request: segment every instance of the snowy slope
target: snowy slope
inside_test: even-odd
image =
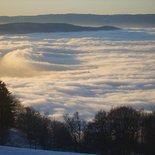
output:
[[[64,152],[66,153],[61,152],[51,151],[38,150],[28,149],[19,148],[11,147],[4,146],[0,146],[0,155],[85,155],[87,154],[74,153]]]

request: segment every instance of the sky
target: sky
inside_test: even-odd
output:
[[[9,16],[24,15],[28,15],[47,14],[55,14],[74,13],[95,14],[150,14],[155,13],[155,0],[0,0],[0,16],[5,16],[5,15]]]

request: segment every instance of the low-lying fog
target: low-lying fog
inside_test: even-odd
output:
[[[127,29],[129,30],[109,31],[66,33],[46,33],[22,35],[8,35],[0,36],[0,79],[4,81],[12,92],[21,100],[24,105],[33,107],[40,111],[57,118],[61,118],[64,113],[79,111],[82,116],[88,119],[92,117],[97,110],[103,109],[108,110],[113,107],[123,105],[130,105],[139,109],[155,110],[155,29]]]

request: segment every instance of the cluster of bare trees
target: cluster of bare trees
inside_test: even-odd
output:
[[[40,148],[52,150],[71,151],[93,153],[109,155],[130,155],[134,154],[149,155],[155,155],[155,113],[153,112],[138,111],[130,107],[119,107],[111,109],[109,112],[101,111],[97,113],[92,121],[88,122],[80,118],[78,112],[71,115],[69,114],[64,115],[64,121],[62,122],[50,119],[46,116],[41,114],[33,109],[28,107],[23,107],[18,100],[14,98],[8,90],[3,82],[0,82],[0,141],[1,145],[5,144],[5,134],[8,129],[12,128],[16,128],[25,133],[29,142],[30,147],[36,148]]]

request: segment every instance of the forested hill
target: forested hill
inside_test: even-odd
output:
[[[91,31],[108,30],[118,30],[119,28],[111,26],[93,27],[89,27],[77,26],[69,24],[59,23],[11,23],[9,24],[4,24],[0,25],[0,34],[18,34],[33,33],[50,32],[74,32],[87,31]]]
[[[66,23],[76,25],[84,26],[88,26],[92,25],[94,26],[111,25],[119,27],[155,27],[155,14],[137,14],[135,15],[131,14],[105,15],[87,14],[48,14],[50,15],[46,15],[28,16],[0,16],[0,24],[15,23],[31,22],[36,23]]]

